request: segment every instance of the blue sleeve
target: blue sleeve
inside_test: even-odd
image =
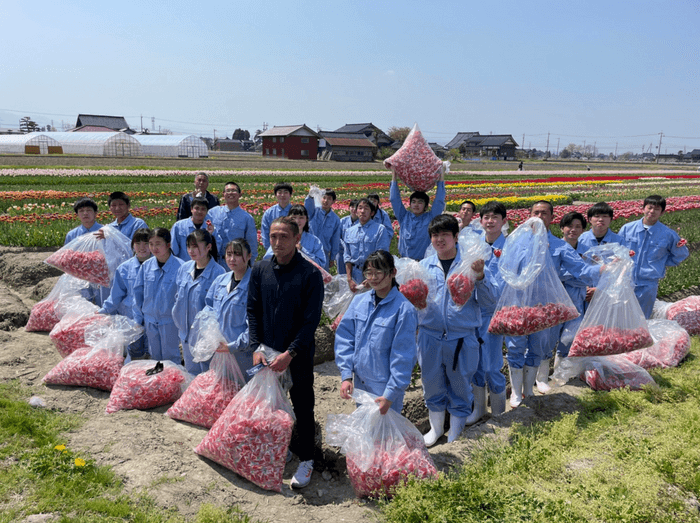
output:
[[[386,211],[382,211],[383,213],[383,218],[382,223],[386,228],[390,239],[390,241],[394,234],[393,225],[391,219]]]
[[[588,286],[595,287],[597,284],[599,277],[600,266],[596,265],[587,265],[576,252],[571,249],[563,249],[561,253],[561,265],[576,278]]]
[[[309,195],[307,195],[304,201],[304,207],[306,208],[310,221],[311,217],[315,214],[316,209],[315,202],[314,198]]]
[[[409,304],[403,304],[397,313],[398,317],[395,327],[395,335],[390,353],[390,377],[382,395],[393,403],[403,394],[410,384],[411,377],[416,359],[416,344],[417,314],[414,307]]]
[[[249,213],[246,217],[246,239],[251,249],[252,260],[256,260],[258,253],[258,240],[257,231],[253,217]]]
[[[133,290],[134,294],[133,315],[134,320],[141,325],[145,324],[142,310],[144,299],[144,268],[142,264],[135,280]]]
[[[380,237],[378,243],[378,249],[382,249],[388,251],[389,251],[391,242],[391,235],[387,234],[386,228],[382,224],[379,228],[379,233]]]
[[[262,244],[265,249],[269,248],[270,244],[269,238],[270,228],[270,214],[269,209],[264,212],[261,223],[261,240]]]
[[[401,224],[407,212],[403,204],[397,182],[393,180],[390,185],[390,200],[393,211],[396,218],[399,222]]]
[[[341,381],[352,378],[354,368],[355,338],[355,333],[356,329],[354,319],[354,310],[357,302],[363,300],[353,300],[340,321],[335,334],[335,344],[334,348],[335,356],[335,362],[341,374]]]
[[[493,308],[497,305],[499,287],[492,272],[486,264],[484,270],[484,278],[481,280],[476,282],[475,291],[476,300],[479,306],[483,308]]]
[[[308,254],[322,267],[326,267],[326,256],[321,241],[316,237],[312,235],[313,241],[313,252]]]
[[[227,345],[230,350],[237,350],[241,351],[246,350],[249,346],[249,330],[248,323],[246,317],[246,327],[238,336],[235,340],[230,341]]]
[[[671,244],[669,255],[666,261],[666,266],[669,267],[678,265],[689,256],[689,250],[687,246],[678,247],[677,245],[680,240],[680,236],[676,232],[669,228]]]
[[[437,188],[435,198],[430,213],[431,219],[443,213],[445,209],[445,203],[446,195],[445,182],[442,180],[437,182]]]
[[[178,227],[177,222],[171,227],[171,250],[173,255],[179,257],[179,249],[177,233],[178,233]]]
[[[107,299],[103,302],[102,307],[99,312],[112,315],[116,312],[118,307],[127,296],[128,290],[128,286],[123,276],[123,271],[118,268],[114,277],[110,293]]]

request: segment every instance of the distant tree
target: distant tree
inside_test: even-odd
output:
[[[630,159],[633,155],[633,153],[629,151],[628,151],[619,156],[620,159],[625,160],[625,161]]]
[[[411,127],[397,127],[393,126],[388,129],[388,136],[394,140],[403,143],[406,138],[411,131]]]
[[[233,133],[232,138],[234,140],[248,140],[250,139],[250,135],[249,131],[240,129],[241,128],[237,128]]]
[[[390,147],[382,147],[377,153],[376,158],[382,160],[388,158],[393,155],[396,151]]]
[[[565,150],[568,150],[570,154],[576,151],[579,150],[579,146],[573,143],[569,143],[565,148]]]
[[[571,157],[571,152],[567,147],[560,152],[559,157],[563,159],[566,159]]]
[[[19,123],[20,131],[27,133],[37,131],[39,130],[39,126],[28,116],[21,118]]]
[[[448,160],[453,161],[462,159],[461,158],[461,154],[458,148],[453,148],[448,151],[446,156]]]

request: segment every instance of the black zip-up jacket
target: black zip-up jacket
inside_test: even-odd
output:
[[[323,281],[320,271],[302,257],[298,250],[288,265],[279,266],[274,256],[269,260],[258,261],[252,269],[249,285],[247,308],[251,349],[256,350],[261,343],[281,352],[291,348],[303,359],[312,358],[315,351],[314,335],[320,320],[324,293]]]

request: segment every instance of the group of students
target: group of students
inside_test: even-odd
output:
[[[273,188],[277,202],[263,214],[259,241],[266,250],[251,287],[252,262],[258,257],[258,235],[253,218],[240,207],[241,187],[235,182],[225,183],[222,206],[207,193],[208,179],[203,172],[195,178],[195,191],[182,197],[173,229],[151,228],[129,213],[130,199],[122,192],[111,193],[108,205],[116,220],[109,224],[131,238],[135,256],[118,267],[110,293],[101,303],[100,313],[127,315],[145,326],[146,337],[128,348],[129,358],[149,357],[182,363],[192,375],[208,370],[207,362],[193,362],[190,349],[194,316],[207,306],[215,310],[223,334],[243,371],[265,359],[253,351],[262,343],[276,345],[282,354],[270,362],[275,369],[290,367],[298,374],[290,394],[298,421],[312,443],[302,445],[301,462],[292,486],[307,486],[313,467],[313,335],[321,311],[317,291],[308,296],[309,306],[290,303],[289,314],[303,314],[289,326],[277,317],[291,296],[279,296],[279,282],[299,270],[310,283],[299,286],[299,280],[288,284],[305,296],[320,283],[310,279],[309,265],[296,259],[299,252],[327,270],[335,265],[354,292],[360,285],[371,290],[355,296],[338,326],[335,338],[335,357],[341,376],[341,397],[348,399],[355,387],[378,395],[379,412],[401,411],[414,366],[419,362],[431,429],[424,440],[431,447],[444,434],[446,414],[450,414],[448,442],[454,441],[465,427],[484,417],[489,399],[493,416],[505,412],[506,390],[502,348],[506,346],[512,391],[509,404],[516,408],[535,387],[545,393],[551,356],[566,357],[569,348],[558,342],[562,325],[524,337],[493,336],[487,329],[504,284],[499,275],[498,255],[470,266],[476,277],[474,292],[462,308],[451,299],[446,282],[461,260],[459,232],[470,227],[477,206],[465,201],[456,216],[445,214],[445,178],[439,179],[434,204],[424,191],[410,194],[408,209],[403,204],[395,177],[390,184],[390,202],[400,226],[399,255],[417,260],[425,269],[436,294],[421,315],[399,291],[394,260],[388,249],[394,234],[390,217],[379,206],[378,194],[351,202],[349,215],[340,219],[332,209],[337,197],[331,188],[324,191],[320,209],[309,195],[302,205],[291,203],[292,185],[278,182]],[[588,221],[579,213],[569,213],[560,220],[564,240],[549,234],[549,252],[565,288],[582,314],[595,289],[598,268],[586,264],[579,255],[595,244],[618,242],[635,251],[635,291],[645,313],[649,317],[665,267],[678,264],[689,254],[676,233],[658,221],[665,208],[665,199],[653,195],[644,201],[643,219],[624,225],[617,235],[608,229],[614,213],[608,204],[600,202],[587,211],[592,230],[583,233]],[[504,248],[507,213],[504,204],[493,200],[480,208],[478,231],[494,253]],[[85,198],[73,206],[82,224],[68,233],[66,243],[80,235],[97,232],[103,226],[95,222],[97,205]],[[549,231],[555,211],[548,201],[534,203],[530,215],[540,217]],[[308,346],[294,345],[285,350],[288,339],[303,338]],[[265,291],[275,294],[272,301],[265,297]],[[249,300],[249,286],[256,297]]]

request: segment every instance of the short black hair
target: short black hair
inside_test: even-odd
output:
[[[273,194],[276,194],[280,190],[286,190],[291,194],[289,195],[293,194],[293,189],[290,183],[286,182],[277,182],[274,187]]]
[[[370,209],[372,218],[376,213],[378,208],[369,198],[365,197],[358,200],[357,208],[360,204],[364,203],[368,205]]]
[[[236,186],[237,190],[241,195],[242,193],[242,191],[238,183],[234,182],[235,181],[230,181],[224,184],[224,190],[227,186],[232,185]]]
[[[366,197],[372,200],[377,200],[375,201],[380,202],[381,201],[379,195],[376,193],[369,193]]]
[[[473,214],[474,213],[476,212],[476,206],[472,201],[466,200],[460,204],[460,211],[465,204],[469,204],[471,206]]]
[[[598,202],[588,209],[587,213],[588,221],[595,216],[602,215],[608,215],[612,219],[614,216],[614,211],[612,207],[606,202]]]
[[[209,207],[209,204],[208,200],[204,197],[198,197],[200,196],[192,198],[192,200],[190,206],[191,209],[195,207],[196,205],[203,206],[207,208],[208,211]]]
[[[459,223],[454,216],[447,214],[440,214],[432,219],[428,227],[429,236],[432,236],[441,232],[449,232],[456,236],[459,234]]]
[[[124,201],[127,206],[130,206],[130,198],[123,192],[119,191],[115,191],[110,194],[108,200],[108,206],[111,205],[112,201],[116,200],[120,200]]]
[[[485,214],[490,213],[501,215],[504,220],[507,218],[507,210],[504,204],[496,200],[492,200],[483,205],[479,211],[480,216],[482,219]]]
[[[86,197],[80,199],[76,201],[73,207],[74,212],[77,214],[80,209],[87,207],[92,208],[96,212],[98,211],[98,207],[96,203],[91,199]]]
[[[170,244],[172,240],[172,237],[169,229],[161,227],[156,227],[150,231],[149,240],[155,237],[159,237],[163,239],[167,244]]]
[[[150,236],[151,230],[148,228],[140,228],[135,231],[132,238],[131,245],[133,249],[134,243],[144,242],[148,242]]]
[[[584,231],[587,225],[587,222],[585,218],[582,213],[573,211],[565,214],[560,221],[560,228],[571,226],[574,220],[579,220],[581,223]]]
[[[291,206],[289,211],[288,216],[305,216],[307,219],[305,225],[303,229],[304,232],[309,232],[309,219],[308,212],[304,205],[299,204],[295,204]]]
[[[650,195],[645,198],[643,205],[644,208],[648,205],[661,206],[662,212],[665,211],[666,205],[666,199],[659,195]]]
[[[291,229],[294,236],[300,234],[300,231],[298,225],[295,220],[291,217],[287,215],[288,216],[279,217],[272,221],[271,226],[277,224],[283,224],[288,225]]]
[[[548,206],[551,214],[553,215],[554,213],[554,207],[552,203],[548,201],[544,200],[539,200],[532,205],[530,209],[531,213],[534,208],[534,206],[538,205],[543,204]]]
[[[353,199],[349,201],[348,206],[349,209],[356,209],[358,205],[359,201],[358,199]]]
[[[423,191],[415,191],[410,195],[409,200],[409,204],[411,200],[416,199],[423,200],[425,204],[425,207],[429,207],[428,206],[430,202],[429,196]]]
[[[333,200],[334,201],[336,201],[337,197],[335,191],[332,189],[325,189],[324,195],[326,196],[330,196]]]

